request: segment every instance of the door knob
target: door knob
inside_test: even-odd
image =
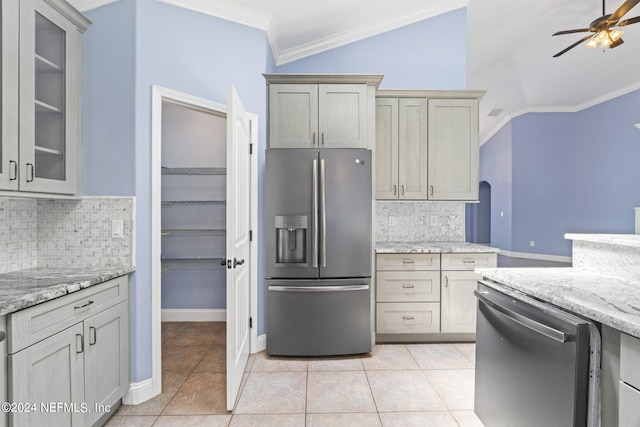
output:
[[[235,269],[237,265],[241,265],[244,264],[245,260],[244,259],[240,260],[238,260],[235,258],[234,258],[233,262],[233,266]]]

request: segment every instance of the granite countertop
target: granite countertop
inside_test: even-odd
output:
[[[611,244],[621,246],[636,247],[640,247],[640,234],[589,234],[567,233],[564,238],[575,241],[583,241],[597,243]]]
[[[463,242],[375,242],[375,253],[499,253],[499,249],[488,246]]]
[[[474,271],[486,278],[498,283],[488,283],[497,290],[505,286],[540,300],[619,330],[626,333],[640,338],[640,282],[634,282],[621,280],[572,267],[565,268],[479,268]]]
[[[0,315],[6,315],[89,287],[130,273],[134,271],[133,267],[116,266],[112,267],[83,267],[61,268],[32,268],[8,273],[0,274]]]

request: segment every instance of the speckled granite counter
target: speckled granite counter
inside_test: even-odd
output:
[[[0,315],[4,315],[18,311],[80,290],[133,272],[134,267],[79,267],[77,268],[35,268],[0,274]]]
[[[492,269],[480,268],[475,270],[478,274],[497,283],[493,284],[493,288],[507,287],[575,313],[634,336],[640,337],[640,235],[588,234],[568,234],[564,237],[573,241],[573,268],[502,268]]]
[[[483,245],[460,242],[376,242],[375,247],[376,253],[499,253],[499,249]]]

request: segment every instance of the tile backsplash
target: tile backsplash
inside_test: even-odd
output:
[[[135,199],[131,197],[88,197],[77,200],[42,200],[11,198],[0,198],[0,273],[35,267],[98,266],[113,265],[134,266],[134,235]],[[123,220],[123,238],[111,238],[111,220]]]
[[[385,241],[415,242],[420,241],[465,241],[465,202],[409,201],[392,201],[388,202],[376,201],[376,241]]]

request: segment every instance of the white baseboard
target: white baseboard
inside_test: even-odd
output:
[[[551,261],[572,263],[572,257],[568,256],[561,256],[542,254],[531,253],[513,252],[500,249],[500,255],[503,255],[516,258],[524,258]]]
[[[137,383],[131,383],[128,391],[122,399],[123,404],[132,405],[137,405],[146,401],[154,397],[153,390],[153,382],[151,378],[142,381]]]
[[[255,353],[260,352],[266,350],[266,334],[261,334],[263,335],[259,335],[257,339],[257,347]]]
[[[194,322],[215,321],[226,322],[226,309],[161,309],[161,321],[166,322]]]

